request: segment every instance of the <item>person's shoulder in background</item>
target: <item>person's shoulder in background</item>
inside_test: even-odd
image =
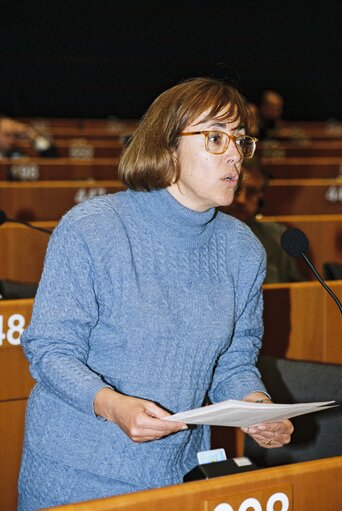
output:
[[[282,234],[287,228],[285,225],[277,222],[263,222],[252,220],[247,224],[258,238],[266,250],[267,258],[267,270],[265,283],[274,283],[297,282],[304,281],[305,279],[301,274],[297,266],[296,260],[285,253],[281,246],[280,240]]]

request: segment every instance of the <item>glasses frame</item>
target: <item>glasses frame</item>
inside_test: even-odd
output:
[[[252,158],[255,152],[256,148],[256,143],[258,142],[258,138],[247,135],[231,135],[221,130],[201,130],[203,131],[182,132],[178,135],[181,136],[204,135],[205,139],[205,148],[208,153],[218,155],[223,154],[228,148],[231,140],[233,140],[240,154],[241,154],[240,150],[236,143],[237,140],[241,138],[248,138],[254,142],[254,148],[251,156],[246,156],[240,155],[244,158],[248,159]],[[208,149],[208,138],[210,133],[221,133],[227,136],[227,141],[223,150],[219,152],[213,152]]]

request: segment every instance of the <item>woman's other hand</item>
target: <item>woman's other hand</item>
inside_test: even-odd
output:
[[[187,428],[186,424],[181,422],[171,422],[161,420],[162,418],[171,415],[154,403],[150,401],[121,394],[109,388],[102,388],[96,395],[94,402],[94,410],[96,415],[100,416],[109,421],[116,423],[129,438],[134,442],[140,443],[158,439],[176,432]]]

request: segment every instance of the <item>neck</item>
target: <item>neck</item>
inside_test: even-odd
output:
[[[193,200],[189,197],[182,191],[177,183],[174,183],[167,188],[168,192],[183,206],[194,211],[199,212],[203,212],[208,210],[214,206],[200,204]]]

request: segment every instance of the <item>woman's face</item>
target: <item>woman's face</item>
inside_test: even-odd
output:
[[[224,154],[212,154],[207,151],[205,145],[205,137],[202,133],[197,135],[180,137],[180,142],[175,154],[180,166],[180,176],[177,181],[168,187],[169,192],[184,206],[197,211],[204,211],[212,207],[227,206],[232,203],[239,179],[241,168],[242,158],[233,140],[231,140]],[[219,120],[214,118],[207,121],[203,121],[206,117],[206,111],[201,116],[183,130],[183,132],[210,130],[219,130],[231,135],[240,135],[245,133],[244,127],[237,121],[232,122]],[[221,118],[223,112],[219,112],[218,117]]]

